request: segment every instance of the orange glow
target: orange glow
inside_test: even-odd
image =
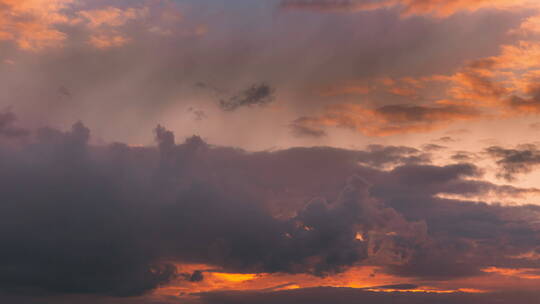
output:
[[[526,268],[522,269],[506,268],[490,267],[482,270],[487,273],[493,273],[505,276],[515,277],[523,279],[538,280],[540,280],[540,274],[531,274],[527,272],[533,272],[537,270],[533,269],[528,269]]]
[[[221,273],[215,272],[217,273],[211,273],[212,276],[218,279],[226,281],[235,283],[248,281],[257,278],[257,274],[245,274],[225,273]]]
[[[480,117],[480,115],[475,108],[471,107],[448,106],[428,107],[423,107],[412,109],[405,107],[398,108],[387,111],[379,109],[370,109],[358,104],[337,104],[339,105],[328,106],[322,116],[305,118],[297,123],[306,128],[315,129],[322,127],[340,127],[355,130],[369,136],[386,136],[398,134],[418,132],[425,132],[437,129],[447,125],[452,122],[459,120],[467,120]],[[419,116],[412,112],[416,112],[419,111]]]
[[[19,48],[26,50],[35,51],[50,47],[58,47],[66,38],[66,34],[56,29],[55,25],[69,22],[69,17],[63,14],[61,11],[74,1],[72,0],[0,0],[0,7],[3,7],[0,11],[0,40],[11,40],[15,42]]]
[[[208,265],[177,265],[179,272],[190,272],[196,270],[203,270],[204,280],[200,282],[190,282],[183,280],[178,281],[157,290],[154,295],[163,296],[169,296],[188,295],[194,293],[224,290],[251,291],[271,291],[318,287],[322,286],[331,287],[353,288],[379,292],[413,292],[436,293],[451,293],[455,292],[476,293],[487,292],[483,289],[475,287],[462,286],[454,288],[450,286],[428,286],[422,285],[415,288],[406,290],[387,288],[380,288],[376,286],[389,286],[398,283],[415,285],[414,281],[382,273],[380,268],[372,266],[360,266],[352,268],[343,273],[337,274],[322,278],[304,274],[285,274],[281,273],[271,274],[248,274],[217,272],[213,270],[204,271],[204,269],[215,269]]]

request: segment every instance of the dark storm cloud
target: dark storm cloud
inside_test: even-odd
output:
[[[268,85],[269,84],[261,83],[259,84],[254,84],[249,87],[248,88],[229,98],[220,100],[219,105],[223,111],[233,111],[241,107],[262,106],[267,105],[275,100],[275,89]]]
[[[497,303],[508,304],[512,303],[529,304],[537,303],[539,292],[517,293],[508,292],[480,294],[455,293],[445,294],[414,292],[372,292],[348,288],[338,288],[322,287],[316,288],[271,292],[218,292],[201,294],[200,304],[246,304],[250,303],[267,304],[273,304],[277,303],[286,304],[325,304],[329,303],[344,304],[355,303],[376,304],[429,304],[433,303],[444,304],[486,304]]]
[[[437,194],[479,195],[490,192],[518,195],[532,191],[473,180],[481,177],[481,170],[470,164],[435,166],[426,164],[429,160],[423,152],[407,147],[370,146],[362,151],[327,148],[300,148],[270,152],[249,153],[238,149],[211,146],[198,137],[192,137],[177,145],[173,133],[158,125],[154,133],[159,147],[131,147],[120,143],[98,146],[89,144],[90,132],[82,123],[76,123],[70,131],[64,132],[49,128],[23,132],[24,142],[13,136],[4,136],[0,146],[0,243],[0,291],[18,294],[92,294],[122,296],[139,295],[176,279],[196,282],[204,279],[203,273],[178,274],[172,263],[198,263],[212,265],[225,271],[245,273],[304,273],[321,276],[338,273],[360,263],[378,265],[389,272],[405,276],[436,279],[475,275],[488,266],[509,266],[539,268],[538,262],[509,257],[539,250],[540,234],[534,222],[540,209],[533,206],[507,207],[439,199]],[[387,172],[376,168],[393,168]]]
[[[540,165],[540,152],[536,145],[528,144],[530,145],[521,145],[514,149],[507,149],[502,147],[494,146],[490,147],[486,151],[490,156],[496,159],[496,162],[499,167],[499,171],[498,176],[509,181],[516,179],[516,176],[532,172],[537,167]]]
[[[388,225],[407,225],[400,216],[367,195],[367,185],[359,179],[352,179],[332,205],[322,200],[315,200],[297,211],[297,215],[290,219],[277,220],[261,207],[261,195],[251,195],[242,188],[251,189],[248,176],[240,172],[260,157],[274,159],[279,154],[269,153],[251,155],[232,149],[211,148],[197,136],[177,146],[173,133],[160,126],[155,130],[158,148],[133,148],[120,144],[105,146],[89,146],[90,132],[82,123],[76,123],[68,133],[46,128],[38,130],[31,141],[14,148],[7,146],[1,148],[0,161],[3,169],[0,175],[2,199],[0,221],[3,249],[0,255],[0,290],[17,293],[45,292],[56,293],[89,293],[124,296],[141,294],[177,277],[174,266],[164,261],[176,261],[209,263],[234,271],[308,273],[324,275],[340,271],[367,258],[366,244],[355,240],[358,227],[362,226],[365,232],[388,229]],[[202,280],[202,273],[194,273],[189,280]],[[228,166],[235,163],[241,166],[240,170]],[[318,257],[315,261],[307,257]]]

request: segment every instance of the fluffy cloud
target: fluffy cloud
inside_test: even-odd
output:
[[[67,133],[48,128],[22,132],[15,126],[12,114],[5,113],[0,151],[2,203],[0,240],[5,248],[0,255],[0,290],[13,293],[95,294],[119,296],[138,295],[185,276],[177,273],[174,263],[204,263],[228,271],[243,273],[301,273],[323,276],[334,274],[356,265],[379,265],[387,272],[406,277],[437,279],[478,275],[486,267],[517,267],[537,269],[537,262],[521,257],[538,249],[538,229],[534,214],[540,214],[540,210],[534,206],[506,207],[436,198],[439,193],[475,195],[491,191],[520,193],[529,189],[503,187],[477,180],[483,174],[474,165],[462,164],[442,167],[424,164],[430,160],[419,151],[411,148],[374,146],[363,152],[328,148],[303,148],[271,152],[250,153],[236,149],[210,146],[198,137],[192,137],[182,144],[176,144],[174,134],[161,126],[156,129],[157,147],[131,147],[121,144],[98,146],[89,144],[90,131],[79,122]],[[205,277],[191,274],[189,280],[196,282]],[[389,166],[394,169],[383,171],[375,168]]]
[[[69,41],[78,41],[74,29],[80,31],[80,27],[85,28],[88,39],[90,45],[102,49],[120,46],[126,44],[129,40],[124,32],[129,24],[137,22],[148,27],[148,32],[163,32],[180,20],[172,16],[178,15],[177,8],[169,7],[165,10],[160,7],[161,1],[151,4],[147,4],[138,1],[132,3],[133,7],[121,8],[107,5],[106,1],[101,7],[93,8],[91,3],[68,0],[43,1],[39,0],[24,0],[20,1],[2,0],[0,4],[0,18],[0,40],[15,42],[20,49],[34,51],[40,51],[45,49],[62,47]],[[150,23],[145,24],[145,17],[152,19]]]
[[[71,0],[55,0],[51,1],[43,0],[2,0],[0,3],[0,40],[8,40],[13,41],[22,49],[36,51],[44,48],[60,46],[66,38],[66,34],[57,29],[55,25],[69,23],[69,17],[63,13],[67,7],[75,1]]]

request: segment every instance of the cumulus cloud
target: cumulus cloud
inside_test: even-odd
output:
[[[2,240],[6,249],[2,253],[0,289],[10,292],[90,293],[121,296],[142,294],[177,277],[175,268],[170,261],[207,263],[236,271],[310,273],[318,276],[336,272],[367,258],[366,245],[355,240],[356,230],[361,227],[366,233],[374,229],[383,230],[397,220],[407,224],[398,215],[369,197],[365,183],[352,180],[332,206],[318,199],[298,210],[294,217],[281,220],[273,217],[257,201],[264,197],[241,194],[246,179],[230,180],[230,185],[219,181],[226,176],[227,167],[215,167],[219,176],[208,175],[224,156],[235,157],[245,166],[251,157],[244,160],[243,152],[211,148],[196,136],[177,146],[173,134],[160,126],[155,130],[159,148],[133,148],[120,144],[100,147],[88,145],[90,131],[81,123],[76,123],[68,133],[48,128],[38,130],[30,141],[15,148],[8,146],[1,148],[1,160],[4,165],[2,192],[6,202],[2,206]],[[190,281],[202,281],[202,273],[190,275]],[[4,134],[11,138],[18,134]],[[387,222],[380,218],[385,213]]]
[[[177,144],[173,133],[160,126],[154,130],[158,147],[131,147],[120,143],[98,146],[89,144],[90,132],[82,123],[76,123],[69,132],[48,128],[22,132],[1,132],[0,161],[4,169],[0,172],[2,203],[0,238],[4,249],[0,254],[0,290],[16,294],[43,293],[130,296],[142,294],[179,278],[197,282],[205,279],[201,271],[186,275],[177,272],[174,263],[201,263],[238,273],[303,273],[322,276],[338,273],[361,263],[381,266],[387,272],[403,276],[436,279],[476,275],[489,266],[537,267],[534,261],[512,258],[538,249],[539,234],[532,215],[540,213],[534,206],[506,207],[436,198],[441,193],[472,195],[493,191],[517,194],[529,190],[495,185],[470,179],[482,177],[482,171],[470,164],[443,166],[427,165],[422,152],[412,148],[373,146],[364,151],[323,148],[300,148],[280,151],[250,153],[236,149],[210,146],[197,136]],[[396,166],[390,171],[376,169],[390,164]],[[4,113],[5,121],[13,121],[13,114]]]

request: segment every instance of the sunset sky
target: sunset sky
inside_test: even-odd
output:
[[[327,304],[419,304],[539,304],[540,293],[540,0],[0,0],[0,303],[47,304]]]

